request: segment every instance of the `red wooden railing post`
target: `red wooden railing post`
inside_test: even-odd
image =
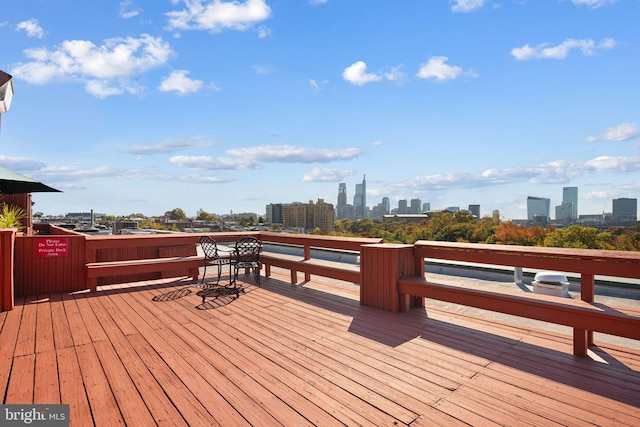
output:
[[[306,260],[310,260],[311,258],[311,248],[310,244],[306,243],[305,242],[304,249],[304,259]],[[311,274],[307,272],[305,272],[305,281],[308,282],[311,280]],[[292,274],[292,280],[293,278],[293,272]]]
[[[0,311],[8,311],[13,309],[14,305],[14,268],[15,238],[17,229],[11,228],[9,229],[0,229]]]
[[[595,296],[595,274],[581,273],[580,287],[580,291],[581,299],[586,302],[593,303]],[[586,331],[586,345],[594,345],[593,331]]]
[[[416,266],[413,249],[413,245],[399,244],[370,244],[361,246],[360,268],[361,266],[360,303],[388,310],[393,312],[406,311],[412,303],[411,297],[407,295],[402,301],[398,289],[398,278],[423,274],[415,272]]]

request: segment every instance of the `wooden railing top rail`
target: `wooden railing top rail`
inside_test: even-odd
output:
[[[309,247],[351,251],[359,251],[362,245],[381,243],[383,239],[377,238],[365,238],[309,235],[271,232],[261,231],[260,234],[260,239],[264,242],[281,243]]]
[[[555,270],[585,274],[600,275],[640,279],[640,252],[560,248],[499,245],[449,242],[423,241],[415,242],[415,257],[432,258],[475,263]]]
[[[143,247],[168,246],[198,244],[201,236],[206,235],[213,235],[218,242],[232,242],[237,240],[242,237],[253,235],[257,237],[258,232],[223,232],[219,233],[191,233],[169,234],[154,234],[142,235],[138,234],[128,235],[87,235],[86,238],[87,251],[98,249],[104,249],[126,247]]]

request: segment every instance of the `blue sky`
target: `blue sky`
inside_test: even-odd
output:
[[[199,208],[212,213],[263,212],[266,204],[323,199],[336,204],[339,182],[346,182],[349,201],[366,173],[368,207],[379,203],[385,195],[396,208],[398,199],[420,198],[434,209],[480,203],[482,215],[498,209],[505,218],[526,218],[526,196],[549,197],[552,208],[561,203],[563,186],[579,186],[579,214],[610,212],[613,198],[640,196],[640,55],[640,0],[259,0],[237,1],[201,0],[11,0],[0,17],[0,69],[13,74],[15,91],[10,111],[2,115],[0,165],[58,187],[63,193],[33,193],[34,210],[53,215],[85,210],[120,215],[138,212],[156,216],[179,206],[191,217]]]

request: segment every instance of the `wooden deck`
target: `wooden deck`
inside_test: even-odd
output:
[[[195,288],[184,282],[174,282],[99,288],[98,293],[54,294],[18,300],[14,311],[0,313],[0,386],[3,392],[3,403],[70,404],[71,425],[185,425],[326,426],[339,425],[404,426],[499,425],[640,425],[640,351],[611,346],[594,348],[589,359],[571,356],[571,337],[510,324],[432,305],[405,313],[395,313],[359,305],[359,289],[349,284],[319,279],[292,287],[289,275],[273,268],[271,278],[263,278],[261,289],[247,283],[245,293],[235,300],[217,300],[203,306]]]

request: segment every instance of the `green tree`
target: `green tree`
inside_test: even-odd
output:
[[[202,221],[211,222],[215,222],[220,221],[220,220],[219,216],[204,211],[200,211],[196,219]]]
[[[574,248],[595,249],[599,248],[597,236],[598,234],[598,230],[591,227],[584,227],[576,225],[575,225],[562,229],[556,229],[547,234],[544,240],[544,246],[551,247]]]
[[[188,219],[184,211],[180,208],[176,208],[172,210],[165,212],[165,216],[166,216],[171,220],[178,221],[184,220]]]

